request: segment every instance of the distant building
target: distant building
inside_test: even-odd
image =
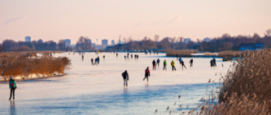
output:
[[[111,42],[111,45],[115,45],[115,41],[113,39]]]
[[[240,50],[239,48],[240,51],[251,50],[256,50],[263,49],[263,43],[241,43],[240,46]]]
[[[192,41],[191,40],[190,38],[185,38],[184,41],[184,43],[188,43]]]
[[[94,46],[97,44],[93,43],[90,45]]]
[[[43,43],[43,41],[44,40],[40,39],[39,38],[38,43]]]
[[[203,41],[208,42],[211,40],[211,39],[207,37],[206,39],[205,37]]]
[[[71,40],[70,39],[66,39],[64,40],[65,46],[71,46]]]
[[[25,38],[25,42],[31,42],[31,37],[30,36],[26,36]]]
[[[107,39],[103,39],[102,42],[102,43],[103,46],[107,46],[108,44],[108,40]]]

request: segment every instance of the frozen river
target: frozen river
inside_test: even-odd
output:
[[[153,55],[146,55],[142,53],[139,53],[139,59],[133,59],[125,60],[124,57],[127,53],[119,53],[118,58],[112,53],[102,53],[98,55],[93,53],[86,53],[83,61],[78,54],[73,55],[73,54],[64,53],[62,54],[57,54],[54,56],[67,56],[71,59],[72,67],[70,70],[66,71],[66,75],[62,77],[54,77],[35,80],[30,80],[21,82],[17,82],[17,88],[15,93],[16,101],[8,101],[9,95],[9,88],[7,83],[0,83],[0,114],[11,115],[17,115],[32,114],[36,115],[41,114],[81,114],[106,115],[129,114],[143,115],[154,114],[154,112],[157,108],[159,114],[165,114],[167,106],[173,107],[175,102],[184,106],[185,106],[184,110],[194,109],[197,105],[201,103],[199,100],[205,96],[207,83],[209,79],[215,80],[216,83],[209,84],[209,87],[217,87],[220,76],[220,74],[225,74],[231,63],[229,62],[224,62],[220,59],[217,59],[217,67],[210,67],[210,58],[194,58],[194,62],[193,67],[189,67],[189,63],[190,58],[183,58],[186,65],[187,69],[182,70],[180,65],[176,58],[170,57],[165,57],[165,54]],[[123,80],[121,75],[124,70],[128,71],[130,79],[128,88],[123,88]],[[150,67],[151,75],[148,83],[142,80],[144,76],[144,71],[148,65]],[[152,70],[152,60],[158,58],[161,60],[160,67],[155,71]],[[100,57],[100,65],[92,65],[90,61],[91,58],[95,58],[98,56]],[[170,63],[173,59],[175,62],[177,71],[171,71]],[[162,62],[167,59],[167,71],[162,70]],[[178,111],[176,104],[173,111]],[[180,101],[178,101],[178,95],[182,96]],[[105,54],[105,59],[101,58]],[[223,62],[224,67],[220,66]]]

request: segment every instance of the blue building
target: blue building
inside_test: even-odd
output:
[[[256,50],[263,49],[263,43],[241,43],[240,46],[240,51],[251,50]]]

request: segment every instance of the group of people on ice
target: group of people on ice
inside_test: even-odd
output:
[[[124,56],[124,59],[127,59],[125,58],[129,59],[129,55],[132,59],[133,57],[133,55],[135,59],[138,59],[139,57],[139,56],[135,54],[134,55],[132,53],[130,56],[128,52],[127,55]]]
[[[216,59],[214,57],[210,62],[211,67],[216,66]]]
[[[96,58],[95,59],[95,63],[93,58],[91,58],[91,63],[94,64],[99,64],[100,59],[99,56]],[[105,56],[104,57],[105,59]]]

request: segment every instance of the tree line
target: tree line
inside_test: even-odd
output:
[[[124,44],[118,44],[114,46],[113,45],[113,50],[148,50],[153,48],[174,49],[195,49],[199,51],[204,51],[212,52],[228,50],[239,50],[239,47],[241,43],[263,43],[264,47],[267,48],[271,48],[271,29],[268,29],[265,33],[265,35],[261,37],[256,32],[253,36],[249,35],[242,35],[232,36],[228,34],[223,34],[222,36],[218,37],[211,38],[210,41],[206,41],[197,39],[196,41],[190,40],[192,41],[187,42],[184,37],[165,37],[159,41],[159,36],[155,35],[153,39],[148,37],[144,37],[142,40],[138,41],[133,40],[131,37],[122,39],[123,43]]]

